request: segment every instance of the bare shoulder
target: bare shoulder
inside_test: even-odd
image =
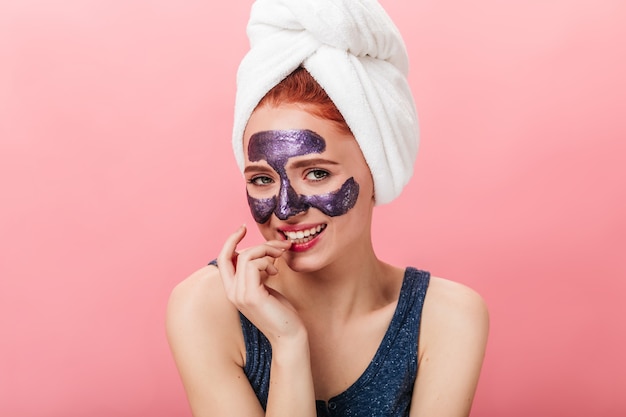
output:
[[[213,266],[207,266],[200,269],[181,282],[172,290],[167,308],[166,325],[168,340],[175,356],[178,351],[186,351],[196,346],[202,346],[206,352],[221,350],[220,345],[226,350],[221,353],[233,355],[233,359],[239,362],[241,355],[237,354],[240,344],[239,317],[236,308],[230,303],[226,297],[218,269]]]
[[[175,286],[171,293],[168,305],[168,314],[190,313],[197,312],[199,309],[208,308],[213,304],[209,301],[215,301],[221,297],[223,290],[218,269],[212,265],[208,265],[194,272],[188,277]]]
[[[207,266],[197,271],[181,282],[173,289],[168,303],[166,325],[168,341],[194,416],[226,415],[233,410],[234,415],[260,415],[258,402],[244,374],[245,349],[238,311],[227,299],[218,269],[213,266]]]
[[[489,328],[489,315],[487,306],[483,298],[474,290],[460,283],[437,277],[431,277],[423,308],[420,344],[420,355],[430,347],[436,349],[453,345],[461,345],[472,346],[478,351],[483,351],[487,340]]]
[[[489,328],[489,319],[488,310],[484,300],[477,292],[464,285],[432,276],[424,303],[419,340],[419,369],[413,395],[414,403],[411,409],[410,416],[465,416],[469,415],[485,352]]]
[[[227,307],[225,296],[218,269],[210,264],[198,270],[182,281],[172,290],[168,304],[168,308],[167,313],[168,319],[185,318],[194,318],[200,321],[211,318],[210,314],[212,310]]]
[[[470,329],[480,330],[481,328],[487,329],[489,321],[489,315],[487,306],[483,298],[474,290],[460,283],[437,277],[432,277],[430,282],[425,301],[423,314],[426,321],[435,323],[438,327],[442,326],[455,328],[469,326]]]

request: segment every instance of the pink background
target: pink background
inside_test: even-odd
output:
[[[245,203],[242,182],[229,149],[236,65],[247,47],[244,31],[251,1],[63,0],[2,1],[0,10],[0,416],[189,416],[189,409],[164,337],[164,305],[172,286],[216,255],[223,239],[242,222],[253,224]],[[382,1],[405,37],[412,63],[410,78],[421,120],[422,143],[415,176],[400,200],[376,210],[375,239],[381,257],[397,264],[411,264],[478,289],[490,306],[492,325],[487,356],[474,407],[475,416],[626,416],[625,316],[626,274],[626,143],[626,3],[620,0],[480,1],[387,1]]]

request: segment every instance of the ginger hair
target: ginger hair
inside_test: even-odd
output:
[[[351,130],[340,112],[325,91],[310,74],[307,70],[300,66],[268,92],[259,103],[256,107],[271,106],[276,107],[282,104],[295,104],[302,105],[304,110],[317,117],[334,122],[341,133],[351,134]]]

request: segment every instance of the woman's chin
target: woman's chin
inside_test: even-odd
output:
[[[293,271],[299,273],[313,273],[318,271],[321,269],[322,265],[321,259],[317,256],[308,256],[306,252],[294,252],[288,251],[283,255],[283,259],[286,265]]]

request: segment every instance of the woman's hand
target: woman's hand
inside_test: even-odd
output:
[[[246,234],[246,226],[241,226],[235,233],[228,237],[217,259],[219,270],[228,300],[256,326],[268,339],[272,346],[272,359],[270,385],[265,416],[315,416],[315,400],[308,341],[306,329],[293,306],[282,295],[265,284],[269,276],[279,273],[274,263],[291,245],[290,241],[273,240],[238,252],[236,248]]]
[[[281,294],[265,285],[267,278],[278,273],[274,263],[290,246],[291,242],[287,240],[274,240],[237,252],[236,247],[246,234],[246,226],[241,226],[235,233],[228,237],[218,257],[218,266],[228,299],[240,311],[258,328],[263,332],[273,346],[278,341],[287,342],[290,338],[301,336],[305,328],[295,310]]]

